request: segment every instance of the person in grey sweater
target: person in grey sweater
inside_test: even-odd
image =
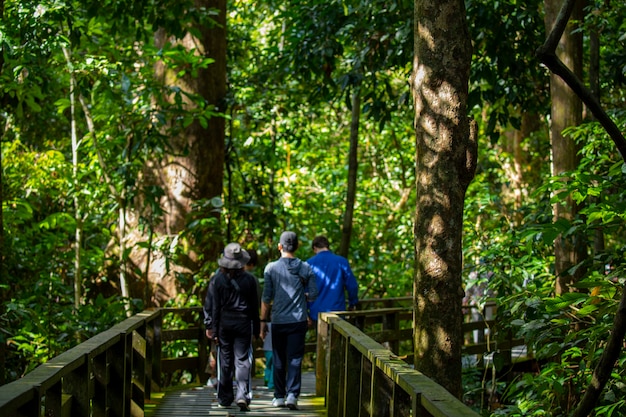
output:
[[[317,288],[314,274],[310,266],[298,258],[294,254],[298,247],[298,239],[296,234],[290,231],[286,231],[281,234],[278,249],[281,253],[281,257],[277,260],[268,264],[264,271],[264,287],[261,305],[261,337],[265,338],[267,323],[271,321],[272,329],[271,333],[274,363],[274,394],[273,405],[277,407],[287,407],[294,410],[298,408],[298,398],[301,387],[301,368],[305,347],[305,337],[308,326],[308,302],[314,300],[317,296]]]

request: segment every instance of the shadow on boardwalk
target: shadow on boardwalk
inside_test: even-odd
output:
[[[250,407],[250,411],[242,412],[234,405],[228,408],[219,408],[215,389],[207,386],[197,386],[168,392],[164,395],[155,395],[155,401],[151,404],[146,406],[146,417],[180,417],[211,416],[245,416],[249,417],[264,416],[306,417],[327,416],[324,404],[324,397],[315,397],[315,374],[311,372],[303,372],[301,395],[298,400],[298,410],[290,410],[286,408],[277,408],[272,406],[273,391],[268,390],[260,379],[253,379],[253,397]]]

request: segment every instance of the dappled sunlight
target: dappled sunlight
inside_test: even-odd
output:
[[[417,32],[416,37],[420,39],[421,41],[425,42],[429,49],[431,49],[431,50],[435,48],[435,42],[432,33],[427,27],[423,25],[419,25],[417,28]]]

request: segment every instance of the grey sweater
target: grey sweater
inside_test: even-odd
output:
[[[307,301],[312,301],[316,299],[318,293],[314,273],[309,265],[297,258],[288,258],[282,257],[276,261],[269,263],[264,270],[264,287],[262,301],[272,305],[271,314],[271,323],[276,324],[286,324],[306,321],[308,316],[307,307]]]

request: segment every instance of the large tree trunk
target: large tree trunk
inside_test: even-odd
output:
[[[193,204],[199,200],[222,196],[225,143],[225,119],[220,116],[209,118],[206,128],[196,120],[182,132],[170,139],[171,149],[167,157],[150,161],[144,173],[145,185],[158,185],[165,192],[159,203],[163,211],[163,221],[152,225],[153,237],[135,232],[135,240],[154,240],[154,244],[162,240],[175,238],[187,225]],[[165,85],[177,87],[188,93],[204,97],[208,107],[220,112],[225,112],[226,80],[226,0],[197,0],[197,6],[217,10],[216,25],[212,27],[197,27],[200,37],[187,33],[183,39],[174,39],[161,29],[154,35],[158,48],[169,42],[182,46],[187,50],[215,60],[207,68],[199,70],[197,76],[192,76],[189,70],[183,78],[176,75],[180,68],[168,68],[161,61],[156,68],[156,75]],[[145,294],[152,294],[150,302],[159,306],[185,289],[176,278],[180,274],[193,274],[199,270],[202,262],[216,259],[221,245],[217,229],[203,248],[192,247],[177,257],[177,265],[171,264],[164,254],[155,251],[151,253],[138,249],[131,254],[133,269],[143,271],[150,287],[148,291],[138,284],[132,293],[141,298]],[[137,216],[146,207],[137,207],[133,219],[129,219],[130,223],[137,224]],[[185,107],[192,108],[195,104],[184,99]],[[148,213],[152,218],[154,213]]]
[[[579,148],[574,142],[572,138],[564,136],[563,132],[566,128],[579,125],[582,121],[582,101],[558,75],[552,74],[550,79],[551,107],[551,122],[550,131],[552,155],[552,174],[556,175],[576,169],[579,163],[578,152]],[[566,237],[561,235],[555,241],[555,271],[557,276],[556,293],[560,294],[573,290],[573,284],[585,273],[580,267],[574,276],[568,271],[583,260],[586,255],[585,239],[581,236],[574,236]],[[582,33],[574,33],[575,23],[569,23],[560,40],[556,53],[559,59],[580,79],[582,74]],[[562,219],[572,222],[580,209],[570,197],[563,201],[556,203],[554,207],[554,215],[555,221]],[[550,33],[556,20],[562,4],[562,0],[544,0],[546,32]],[[578,1],[573,11],[572,20],[578,23],[582,17],[582,2]]]
[[[416,272],[414,286],[414,324],[415,368],[436,381],[457,397],[462,395],[461,373],[461,348],[463,343],[461,303],[464,294],[462,286],[462,247],[463,211],[466,189],[474,175],[476,164],[476,142],[474,125],[467,117],[468,84],[472,50],[466,19],[465,6],[463,0],[415,0],[413,91],[415,104],[417,201],[416,206],[415,233]]]

